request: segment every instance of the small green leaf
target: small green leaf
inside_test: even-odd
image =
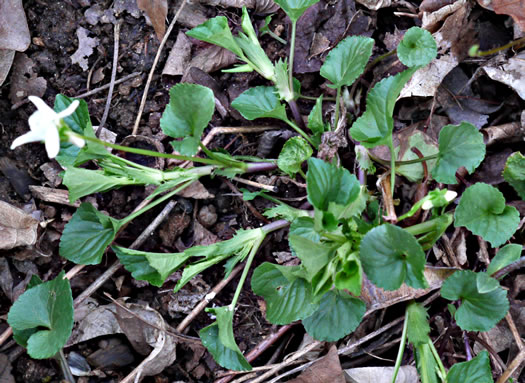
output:
[[[82,203],[65,227],[60,240],[59,251],[61,256],[77,264],[82,264],[86,265],[99,264],[106,249],[114,239],[119,227],[118,221],[98,211],[89,203]]]
[[[446,379],[447,383],[494,383],[490,366],[489,355],[487,351],[483,349],[476,357],[469,361],[454,364],[449,371]]]
[[[522,200],[525,200],[525,156],[518,152],[516,152],[507,158],[505,168],[503,172],[503,176],[506,182],[508,182],[516,191]]]
[[[509,303],[506,295],[506,291],[499,287],[498,288],[486,293],[479,292],[477,286],[477,273],[467,270],[458,271],[445,280],[441,289],[441,294],[445,299],[452,300],[461,300],[461,305],[455,313],[455,319],[457,323],[463,330],[470,331],[487,331],[494,327],[506,314],[509,308]]]
[[[294,99],[295,95],[293,89],[290,89],[289,79],[288,66],[287,62],[280,59],[275,65],[275,70],[274,83],[279,95],[280,99],[288,102]]]
[[[408,323],[407,330],[407,337],[409,342],[416,347],[427,343],[431,341],[429,335],[430,331],[430,327],[428,321],[428,315],[426,309],[421,305],[413,302],[408,305],[406,314]]]
[[[275,2],[282,8],[292,21],[292,22],[296,22],[310,6],[315,4],[320,0],[276,0]]]
[[[361,321],[366,311],[366,306],[364,302],[344,292],[332,291],[325,293],[320,302],[318,309],[310,316],[302,320],[302,323],[309,335],[318,340],[332,342],[342,338],[355,330]]]
[[[399,288],[403,282],[412,287],[421,289],[427,287],[428,285],[424,275],[425,257],[423,250],[414,236],[401,228],[387,223],[370,230],[363,239],[360,246],[360,257],[365,272],[368,278],[376,285],[387,290],[395,290]]]
[[[27,348],[28,353],[32,358],[39,359],[51,358],[60,351],[70,337],[73,325],[73,303],[72,294],[69,282],[65,277],[65,273],[61,272],[54,280],[42,283],[27,290],[13,304],[9,312],[7,322],[12,327],[15,340],[22,346]]]
[[[424,29],[417,27],[411,27],[405,34],[397,49],[397,54],[401,62],[408,67],[420,66],[424,66],[430,63],[437,55],[437,46],[436,42],[432,36],[431,33]]]
[[[155,286],[161,287],[168,275],[162,275],[154,268],[150,264],[146,255],[155,255],[155,253],[150,253],[116,246],[112,246],[113,250],[126,270],[130,272],[134,279],[139,280],[146,281]],[[167,256],[169,254],[162,254]]]
[[[492,260],[487,270],[487,274],[491,275],[508,265],[519,260],[523,249],[522,245],[513,244],[509,244],[500,249]]]
[[[490,277],[487,273],[483,272],[478,272],[477,275],[476,282],[476,286],[479,293],[488,293],[495,290],[500,286],[499,282],[495,279]]]
[[[338,167],[316,158],[312,158],[308,159],[307,187],[308,201],[316,208],[323,211],[327,211],[331,202],[344,207],[354,201],[359,196],[360,188],[357,178],[346,169],[342,167]]]
[[[196,84],[180,83],[170,88],[170,100],[164,112],[160,121],[160,125],[164,133],[169,136],[175,138],[183,138],[183,141],[176,141],[172,142],[175,149],[180,153],[184,155],[194,155],[197,151],[202,133],[212,118],[215,108],[215,104],[213,92],[209,88]]]
[[[225,368],[237,371],[247,371],[253,369],[243,355],[235,341],[233,331],[233,318],[234,310],[230,306],[209,308],[205,310],[216,315],[217,321],[198,332],[203,344],[212,355],[216,362]]]
[[[456,171],[463,165],[471,175],[483,160],[485,156],[485,146],[483,136],[474,125],[463,121],[460,125],[447,125],[440,130],[439,139],[439,148],[438,159],[436,165],[432,170],[432,176],[436,181],[447,184],[456,184],[457,182],[455,175]]]
[[[304,319],[313,313],[317,307],[313,300],[310,284],[305,280],[295,275],[299,270],[299,266],[279,266],[265,262],[255,269],[252,277],[251,286],[254,293],[261,296],[265,299],[267,305],[266,310],[266,316],[268,321],[274,324],[287,324],[297,320]]]
[[[91,170],[73,167],[67,167],[63,177],[63,182],[69,191],[69,198],[70,202],[74,202],[80,198],[94,193],[103,192],[126,185],[136,184],[134,181],[124,177],[106,175],[103,171]]]
[[[324,132],[329,131],[329,124],[324,122],[323,119],[322,102],[323,104],[323,95],[321,95],[317,100],[308,117],[308,127],[314,135],[311,138],[317,147],[321,142],[321,137]]]
[[[328,86],[335,89],[344,86],[351,86],[358,76],[362,74],[367,63],[372,53],[374,42],[372,38],[361,36],[350,36],[341,41],[335,48],[331,50],[320,70],[320,75],[334,83]]]
[[[506,205],[504,196],[497,188],[483,183],[478,183],[467,188],[463,194],[454,215],[455,220],[454,225],[458,227],[462,226],[466,227],[473,233],[480,236],[494,247],[498,247],[510,238],[518,228],[519,222],[519,212],[513,207]]]
[[[249,120],[252,120],[260,118],[275,118],[281,120],[287,120],[285,106],[280,103],[276,95],[276,91],[274,87],[258,86],[259,87],[250,88],[235,99],[230,105],[240,112],[243,117]]]
[[[335,287],[340,290],[347,290],[351,293],[357,296],[361,295],[363,272],[361,262],[358,256],[358,252],[354,251],[351,242],[347,242],[337,249],[337,255],[340,261],[338,266],[338,270],[336,273],[334,281]]]
[[[285,219],[290,222],[292,222],[296,219],[300,217],[308,217],[309,215],[307,211],[295,208],[292,207],[286,204],[281,204],[274,207],[265,210],[263,215],[268,218],[281,218]]]
[[[443,380],[439,378],[437,373],[439,369],[434,356],[432,352],[431,347],[428,343],[426,343],[419,346],[415,347],[415,354],[416,366],[422,383],[443,383]]]
[[[355,121],[350,130],[350,135],[364,146],[370,148],[380,145],[388,144],[393,130],[393,112],[396,101],[401,91],[417,68],[410,68],[394,76],[389,77],[382,80],[374,86],[367,96],[366,109],[365,113]]]
[[[295,235],[289,235],[289,243],[294,252],[301,261],[306,270],[308,279],[311,280],[315,275],[320,270],[328,263],[335,253],[335,248],[332,246],[318,242],[313,241],[301,236]]]
[[[300,137],[292,137],[285,143],[276,163],[280,169],[292,177],[301,170],[301,166],[303,162],[310,158],[313,152],[312,148],[307,141]]]
[[[242,57],[243,55],[242,51],[235,41],[228,25],[227,17],[219,16],[209,20],[185,33],[188,34],[187,35],[196,39],[220,46],[232,52],[238,56]]]

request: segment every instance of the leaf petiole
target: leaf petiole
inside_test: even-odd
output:
[[[403,327],[401,337],[400,343],[397,356],[396,358],[394,371],[392,377],[392,383],[395,383],[399,370],[400,369],[406,343],[407,336],[408,322],[408,314],[406,311],[405,316],[405,318]]]

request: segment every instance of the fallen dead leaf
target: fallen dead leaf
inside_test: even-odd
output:
[[[336,345],[332,345],[329,351],[326,355],[310,366],[296,378],[288,381],[290,383],[315,383],[324,382],[345,383],[345,379],[343,373],[340,363]]]
[[[188,68],[196,67],[207,73],[213,72],[223,68],[229,67],[236,63],[237,59],[235,55],[231,52],[225,49],[218,46],[211,46],[201,50],[194,55],[192,59],[188,65]]]
[[[10,362],[8,357],[4,354],[0,354],[0,383],[15,383],[15,380],[12,374],[11,375],[12,366]]]
[[[13,69],[10,77],[11,85],[9,97],[12,103],[15,104],[27,98],[28,96],[33,95],[39,97],[43,96],[47,87],[47,81],[42,77],[38,77],[34,70],[35,63],[24,53],[18,53],[15,57],[13,65]]]
[[[22,210],[3,201],[0,201],[0,249],[5,250],[20,246],[30,246],[35,244],[37,237],[38,220],[27,214]]]
[[[365,367],[361,368],[355,368],[344,370],[347,383],[367,383],[371,382],[378,383],[391,383],[394,370],[394,367]],[[418,383],[419,381],[418,373],[416,368],[412,366],[401,366],[398,374],[394,383]]]
[[[433,32],[437,29],[436,27],[447,17],[451,14],[459,10],[467,5],[467,0],[458,0],[453,3],[449,5],[442,7],[434,12],[423,12],[422,23],[422,28]]]
[[[15,50],[0,49],[0,85],[1,87],[7,77],[12,65],[14,58],[15,54]]]
[[[101,336],[122,333],[122,331],[116,317],[116,304],[110,304],[97,307],[93,303],[89,306],[84,307],[83,311],[89,311],[89,313],[84,316],[85,312],[82,312],[83,317],[75,328],[73,329],[72,334],[66,345],[66,347]]]
[[[391,0],[357,0],[357,2],[363,5],[369,9],[375,11],[379,9],[389,7],[393,4]]]
[[[496,14],[503,14],[511,16],[516,24],[519,26],[522,32],[525,32],[525,0],[492,0],[492,6]]]
[[[30,44],[30,34],[23,6],[22,0],[2,0],[0,3],[0,49],[14,50],[22,52],[28,48]]]
[[[2,257],[0,259],[0,287],[3,292],[8,299],[13,303],[13,280],[12,276],[7,259],[8,258]],[[1,368],[0,370],[0,377],[1,375]]]
[[[139,9],[143,10],[151,22],[156,33],[158,40],[161,41],[164,36],[166,29],[166,25],[165,20],[167,16],[168,9],[167,0],[137,0],[137,5]]]
[[[78,48],[71,57],[72,63],[77,64],[85,71],[89,69],[88,63],[88,59],[93,53],[94,47],[98,46],[99,42],[98,38],[94,38],[88,37],[89,31],[83,27],[79,27],[76,32],[78,39]]]
[[[194,222],[194,245],[201,245],[205,246],[213,244],[218,241],[218,237],[214,234],[208,230],[196,220]]]
[[[183,75],[188,68],[188,64],[191,58],[191,48],[192,46],[191,41],[183,31],[179,31],[176,41],[173,47],[170,52],[167,60],[162,72],[163,75]]]
[[[525,52],[520,52],[519,54],[511,58],[505,62],[494,63],[490,66],[483,67],[483,69],[488,76],[493,80],[500,82],[507,85],[513,89],[521,98],[525,100]]]

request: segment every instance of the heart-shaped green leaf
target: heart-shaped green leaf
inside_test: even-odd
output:
[[[522,200],[525,200],[525,157],[520,152],[516,152],[507,158],[505,168],[503,172],[503,176],[506,182],[508,182],[516,191]]]
[[[252,120],[260,118],[275,118],[281,120],[287,120],[286,111],[284,105],[282,105],[276,95],[276,91],[275,87],[259,86],[258,87],[250,88],[239,96],[230,105],[240,112],[243,117],[249,120]]]
[[[303,162],[310,158],[313,152],[312,148],[307,141],[300,137],[292,137],[285,143],[277,160],[277,164],[280,169],[292,177],[301,170],[301,166]]]
[[[232,52],[238,56],[243,56],[242,51],[235,41],[228,25],[227,17],[219,16],[208,20],[202,24],[186,32],[187,35],[196,39],[220,46]]]
[[[292,22],[296,22],[310,6],[315,4],[320,0],[274,0],[286,13],[292,21]]]
[[[476,357],[469,361],[454,364],[449,371],[446,379],[447,383],[493,383],[492,371],[491,370],[488,352],[483,349]]]
[[[397,49],[397,55],[402,63],[409,67],[420,66],[424,66],[430,63],[437,55],[437,46],[436,42],[432,36],[431,33],[424,29],[417,27],[411,27],[405,34]]]
[[[523,249],[523,246],[516,244],[509,244],[500,249],[490,263],[487,270],[487,274],[491,275],[506,266],[514,262],[519,260]]]

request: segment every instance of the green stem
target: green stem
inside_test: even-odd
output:
[[[270,30],[268,28],[268,34],[273,38],[279,42],[284,45],[287,45],[287,41],[283,39]]]
[[[401,364],[404,351],[406,343],[407,334],[408,322],[408,315],[406,311],[405,313],[405,318],[402,332],[400,344],[395,364],[394,372],[392,378],[392,383],[395,383]]]
[[[327,232],[324,231],[320,234],[324,237],[334,242],[341,243],[343,244],[349,240],[345,237],[340,235],[334,234]]]
[[[491,55],[507,49],[520,44],[525,43],[525,37],[522,37],[522,38],[512,41],[502,46],[498,47],[485,51],[478,51],[476,52],[475,57],[479,57]]]
[[[442,380],[445,381],[447,374],[447,372],[443,364],[435,347],[432,341],[431,340],[428,344],[434,357],[436,362],[438,365],[441,375]]]
[[[307,179],[306,175],[302,169],[299,169],[298,173],[302,176],[304,180],[308,180]]]
[[[214,165],[222,165],[215,160],[196,157],[187,156],[162,153],[157,152],[145,149],[134,148],[110,143],[97,138],[91,137],[86,136],[75,133],[70,133],[73,135],[86,141],[97,143],[114,149],[137,154],[155,157],[174,159],[185,161],[191,161],[205,164]]]
[[[438,158],[439,154],[437,153],[432,155],[415,159],[414,160],[400,161],[396,161],[394,162],[396,166],[400,166],[414,164],[432,160]],[[391,165],[391,160],[390,162],[379,158],[373,155],[369,152],[368,153],[369,157],[374,161],[383,165],[387,166]]]
[[[366,67],[364,72],[362,73],[365,73],[370,69],[376,65],[383,60],[397,53],[397,49],[395,49],[393,50],[388,52],[382,55],[377,57]]]
[[[434,231],[439,229],[441,223],[440,217],[437,217],[437,218],[414,225],[413,226],[405,227],[404,230],[415,236],[417,235],[424,234]]]
[[[140,215],[161,203],[167,200],[191,184],[195,180],[191,180],[182,184],[178,187],[144,207],[131,214],[123,219],[119,220],[120,227],[125,225]]]
[[[395,173],[396,157],[394,148],[393,143],[393,139],[391,135],[390,138],[388,145],[390,149],[391,158],[390,162],[391,182],[391,194],[393,198],[395,186]]]
[[[312,147],[316,148],[316,146],[308,135],[301,129],[291,121],[287,119],[286,119],[282,121],[286,122],[289,126],[290,126],[305,139],[312,145]]]
[[[293,79],[294,54],[295,49],[296,27],[297,21],[292,21],[292,26],[290,43],[289,64],[289,88],[292,93],[294,92]]]
[[[300,94],[298,97],[301,98],[308,100],[316,101],[318,98],[319,97],[308,96]],[[334,101],[337,99],[330,97],[323,97],[323,101]]]
[[[340,107],[340,103],[341,87],[339,87],[337,88],[336,99],[335,114],[334,123],[334,132],[337,128],[339,119]]]

